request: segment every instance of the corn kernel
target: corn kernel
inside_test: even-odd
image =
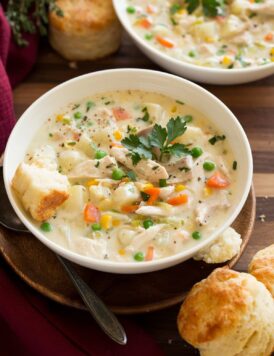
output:
[[[118,253],[123,256],[123,254],[124,256],[126,252],[125,249],[121,248],[122,249],[119,249]]]
[[[272,62],[274,62],[274,55],[271,59]]]
[[[270,51],[270,55],[273,56],[274,56],[274,46]]]
[[[176,192],[180,192],[186,189],[186,186],[182,185],[183,184],[178,184],[177,186],[176,184],[175,190]]]
[[[171,109],[171,112],[174,113],[177,111],[177,107],[175,106],[174,105]]]
[[[98,208],[103,211],[109,210],[112,209],[112,200],[110,199],[105,199],[98,204]]]
[[[119,141],[123,138],[121,137],[123,137],[121,132],[117,130],[116,132],[115,130],[113,134],[115,139]]]
[[[59,122],[63,120],[64,117],[65,116],[60,114],[56,116],[56,122]]]
[[[212,189],[208,187],[205,187],[203,191],[204,192],[204,196],[207,197],[211,195],[212,193]]]
[[[89,180],[86,184],[88,187],[96,185],[98,185],[98,181],[96,179],[93,179]]]
[[[120,225],[121,224],[121,220],[117,219],[113,219],[112,223],[113,227],[116,227]]]
[[[205,39],[206,42],[209,43],[214,43],[215,41],[215,39],[213,37],[207,36]]]
[[[131,223],[132,227],[139,227],[141,225],[141,221],[139,220],[133,220]]]
[[[231,60],[228,56],[224,56],[222,60],[222,64],[228,66],[233,62]]]
[[[111,228],[112,224],[112,216],[107,214],[103,215],[102,214],[100,221],[102,228],[106,230]]]
[[[184,9],[180,9],[177,13],[181,15],[186,14],[186,10]]]
[[[144,185],[143,190],[149,189],[154,187],[153,184],[149,183],[148,183]]]

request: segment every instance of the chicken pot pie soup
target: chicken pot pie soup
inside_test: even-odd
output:
[[[168,1],[154,0],[148,2],[141,0],[127,0],[127,11],[134,30],[152,46],[170,56],[188,63],[202,66],[227,69],[253,67],[263,65],[274,62],[274,0],[230,0],[226,1],[220,0],[172,0]]]
[[[99,259],[108,259],[113,261],[136,262],[148,261],[176,254],[193,246],[208,237],[225,220],[236,194],[237,162],[231,151],[225,136],[220,132],[199,112],[180,101],[159,94],[137,91],[119,91],[99,94],[70,105],[55,116],[48,118],[33,140],[23,162],[16,171],[12,184],[24,207],[31,215],[35,222],[49,239],[77,253]]]

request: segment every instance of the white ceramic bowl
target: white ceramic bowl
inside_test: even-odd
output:
[[[98,270],[116,273],[140,273],[158,270],[172,266],[192,257],[199,250],[212,241],[233,222],[241,210],[248,195],[252,179],[252,158],[250,146],[244,131],[235,117],[221,101],[207,91],[197,85],[173,75],[154,71],[135,69],[119,69],[92,73],[75,78],[55,87],[37,100],[28,108],[18,121],[10,136],[5,152],[4,165],[4,181],[9,198],[14,209],[19,217],[25,225],[41,242],[60,255],[80,265]],[[135,89],[160,93],[173,98],[179,98],[189,105],[199,110],[225,135],[238,162],[237,172],[239,179],[236,187],[237,193],[235,202],[222,226],[213,233],[206,241],[202,241],[195,246],[178,254],[158,260],[147,262],[115,262],[104,260],[100,260],[78,254],[60,246],[47,238],[32,222],[29,216],[20,206],[11,188],[11,181],[17,167],[23,160],[29,145],[37,131],[48,117],[56,113],[69,103],[78,101],[87,96],[97,93],[115,90],[126,90]]]
[[[237,69],[230,69],[230,70],[219,68],[212,68],[195,65],[181,61],[168,55],[149,44],[145,39],[141,38],[133,28],[126,10],[128,4],[126,0],[113,0],[114,8],[119,19],[125,29],[143,53],[147,55],[152,60],[162,67],[173,73],[192,80],[204,83],[213,84],[224,85],[239,84],[246,83],[258,80],[274,74],[274,62],[266,65],[249,68]]]

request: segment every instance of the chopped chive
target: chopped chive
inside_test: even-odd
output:
[[[237,170],[237,161],[233,161],[233,165],[232,166],[233,170]]]
[[[165,179],[159,179],[159,186],[162,187],[166,187],[167,185],[167,180]]]
[[[183,105],[185,105],[185,103],[183,101],[177,100],[176,99],[176,103]]]
[[[86,104],[86,112],[88,112],[91,108],[95,106],[94,102],[90,101],[89,100]]]
[[[134,171],[129,171],[128,173],[127,171],[127,175],[132,181],[136,181],[137,179],[136,180],[136,175]]]
[[[150,195],[144,192],[141,192],[142,199],[145,201],[148,201],[150,197]]]

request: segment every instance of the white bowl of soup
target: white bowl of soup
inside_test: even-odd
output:
[[[117,14],[123,26],[140,49],[153,61],[168,70],[179,75],[196,81],[213,84],[239,84],[254,81],[265,77],[274,74],[274,4],[272,0],[253,1],[243,0],[233,0],[226,4],[222,1],[208,2],[203,7],[199,5],[200,1],[193,0],[186,2],[174,0],[166,1],[156,0],[148,2],[141,0],[113,0],[114,6]]]
[[[140,273],[158,270],[172,266],[190,258],[201,249],[214,241],[235,219],[242,209],[250,189],[252,178],[252,156],[247,137],[237,119],[221,101],[204,89],[184,79],[160,72],[137,69],[122,69],[97,72],[75,78],[55,87],[32,104],[20,118],[12,132],[5,151],[4,168],[4,181],[9,198],[17,214],[26,226],[41,242],[60,255],[80,265],[98,270],[116,273]]]

